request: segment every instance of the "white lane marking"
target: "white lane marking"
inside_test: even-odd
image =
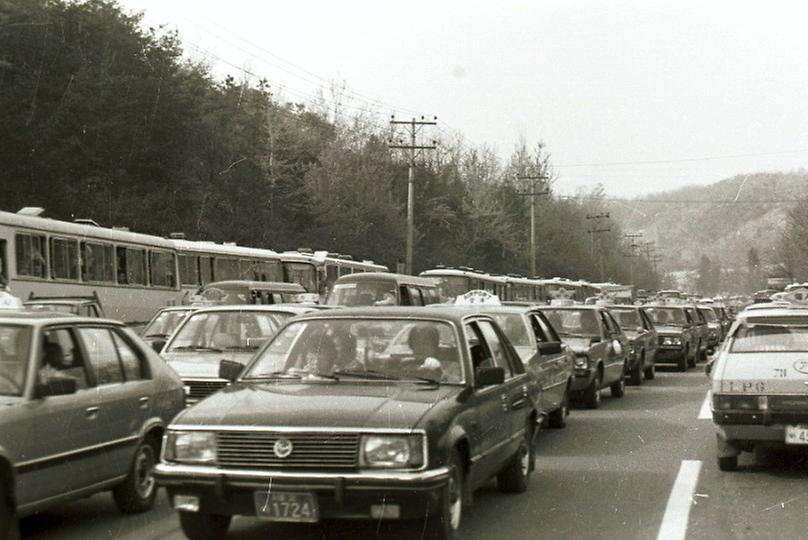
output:
[[[711,394],[709,390],[702,404],[701,408],[699,412],[698,419],[712,419],[711,402],[710,404],[711,398]]]
[[[683,460],[669,497],[657,539],[662,540],[685,540],[689,516],[692,505],[692,497],[697,484],[702,462],[697,460]]]

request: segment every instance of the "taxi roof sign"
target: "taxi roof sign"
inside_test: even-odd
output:
[[[455,305],[501,305],[499,297],[493,293],[483,290],[471,290],[464,294],[457,296],[454,302]]]

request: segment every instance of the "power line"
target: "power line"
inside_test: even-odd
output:
[[[570,195],[559,195],[558,198],[569,200],[608,202],[617,202],[629,204],[694,204],[717,205],[761,205],[784,204],[794,204],[801,199],[796,197],[791,199],[761,200],[754,201],[742,200],[735,201],[730,199],[726,200],[708,200],[686,199],[658,199],[648,200],[638,199],[616,198],[586,197]]]
[[[609,162],[576,163],[570,164],[556,164],[555,167],[562,168],[591,167],[623,166],[628,165],[638,165],[661,164],[692,162],[706,161],[741,158],[800,153],[808,152],[808,148],[782,151],[754,153],[721,155],[717,156],[708,156],[663,160],[649,160],[631,161]]]

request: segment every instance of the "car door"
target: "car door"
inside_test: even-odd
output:
[[[606,345],[604,352],[606,358],[604,368],[604,384],[610,384],[620,379],[623,375],[623,368],[625,353],[625,343],[621,343],[619,327],[611,321],[608,315],[605,311],[599,311],[599,318],[603,328],[604,342]]]
[[[654,324],[645,312],[639,308],[638,313],[642,321],[643,327],[646,332],[644,336],[644,346],[646,353],[646,360],[647,366],[655,362],[655,358],[658,345],[658,336]]]
[[[568,377],[566,373],[567,356],[563,348],[556,354],[541,354],[537,357],[542,368],[541,392],[542,408],[547,411],[556,409],[563,400]],[[528,314],[537,343],[548,343],[560,340],[542,314],[537,312]]]
[[[97,468],[106,480],[127,474],[139,437],[139,432],[144,420],[144,407],[148,408],[149,402],[148,380],[136,379],[128,380],[125,372],[114,334],[114,327],[105,325],[82,325],[77,329],[88,360],[88,365],[96,381],[100,398],[99,425],[102,431],[102,440],[97,462]],[[126,371],[131,372],[131,366]],[[129,357],[128,364],[132,364]]]
[[[469,479],[472,485],[483,483],[497,471],[505,451],[501,442],[509,437],[508,413],[503,406],[503,385],[495,385],[478,388],[474,380],[475,389],[469,401],[469,407],[475,411],[475,421],[470,425],[471,467]],[[479,321],[475,320],[465,324],[464,330],[473,370],[483,367],[496,367],[493,354],[479,325]],[[473,373],[472,379],[476,379]]]
[[[95,447],[100,443],[102,430],[99,415],[100,397],[85,366],[85,361],[73,329],[68,326],[52,326],[44,329],[35,344],[35,360],[38,364],[37,373],[38,382],[43,382],[46,377],[56,375],[76,379],[76,393],[54,396],[34,397],[26,403],[27,429],[21,431],[25,440],[21,446],[29,449],[24,459],[16,465],[18,493],[18,503],[22,508],[33,503],[82,489],[102,481],[95,464]]]

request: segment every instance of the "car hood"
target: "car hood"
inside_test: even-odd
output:
[[[572,337],[566,337],[562,338],[563,342],[569,346],[575,353],[589,353],[591,346],[591,342],[590,338]]]
[[[19,405],[25,401],[24,397],[16,396],[12,396],[0,395],[0,407],[11,406]]]
[[[173,424],[247,426],[382,428],[413,428],[428,411],[442,402],[453,401],[464,387],[453,385],[431,385],[404,383],[391,384],[359,383],[341,381],[312,384],[281,382],[237,382],[191,407],[175,418]]]
[[[670,325],[664,325],[656,324],[656,330],[659,335],[679,335],[683,333],[684,329],[683,327],[674,326]]]
[[[165,362],[177,372],[181,378],[218,378],[219,365],[220,361],[225,359],[237,362],[246,365],[255,353],[251,352],[244,353],[238,352],[224,352],[220,353],[212,352],[194,352],[192,353],[166,353],[162,355]]]
[[[726,353],[725,357],[721,359],[722,364],[719,371],[715,373],[713,384],[713,392],[770,394],[785,393],[808,394],[808,352],[770,352],[768,353]]]

